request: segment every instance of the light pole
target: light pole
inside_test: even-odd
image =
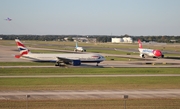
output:
[[[124,109],[126,109],[126,99],[128,99],[128,95],[124,95]]]
[[[28,99],[30,96],[31,95],[26,95],[26,109],[28,108]]]

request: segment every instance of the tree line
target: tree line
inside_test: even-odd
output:
[[[133,36],[125,35],[117,36],[113,35],[115,36],[110,35],[112,36],[106,35],[87,35],[89,36],[85,35],[0,35],[0,38],[4,40],[13,40],[17,38],[21,40],[31,40],[48,41],[64,41],[64,38],[68,38],[69,41],[73,41],[73,38],[85,38],[89,39],[92,38],[96,39],[96,42],[101,42],[105,43],[107,42],[111,42],[111,38],[117,38],[130,37],[134,40],[132,41],[138,41],[136,40],[141,39],[141,41],[149,42],[151,41],[165,43],[180,43],[180,36]]]

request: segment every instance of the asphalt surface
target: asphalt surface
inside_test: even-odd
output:
[[[103,54],[101,55],[108,56],[117,56],[127,58],[134,58],[141,59],[141,61],[130,61],[132,60],[126,61],[104,61],[99,64],[99,67],[180,67],[180,59],[160,59],[154,58],[156,59],[151,58],[147,58],[143,60],[139,56],[125,55],[115,55]],[[14,55],[19,54],[19,52],[16,46],[4,46],[0,45],[1,50],[0,55],[0,62],[29,62],[28,60],[20,59],[15,58]],[[0,66],[0,68],[5,68],[20,67],[56,67],[54,66]],[[80,66],[75,66],[78,67],[97,67],[96,64],[97,63],[82,63],[82,65]],[[46,49],[49,50],[55,50],[53,49]],[[60,51],[65,51],[63,50],[57,50]],[[70,67],[74,67],[72,66],[67,66]],[[68,52],[67,50],[64,52]],[[38,49],[40,48],[35,48]]]
[[[29,95],[31,96],[27,99],[35,100],[49,100],[68,99],[104,99],[102,98],[110,99],[115,98],[119,99],[123,99],[124,97],[124,95],[128,95],[129,100],[130,99],[135,98],[180,98],[180,89],[166,89],[162,90],[64,90],[46,91],[42,90],[34,91],[0,91],[0,100],[27,100],[26,96]]]
[[[96,66],[96,63],[83,63],[79,66],[75,66],[69,65],[65,66],[61,66],[62,68],[65,67],[72,68],[70,67],[80,68],[78,67],[83,68],[134,68],[132,67],[137,68],[161,68],[159,67],[164,68],[180,68],[180,63],[179,59],[178,61],[171,60],[173,61],[167,60],[168,61],[163,60],[165,61],[161,60],[163,61],[127,61],[129,62],[125,61],[104,61],[99,64],[99,66]],[[53,68],[58,67],[60,66],[48,65],[49,66],[44,65],[40,66],[42,65],[34,66],[26,66],[18,65],[16,66],[0,66],[0,68]],[[17,62],[16,60],[15,62]],[[22,62],[21,60],[20,62]],[[23,62],[25,62],[24,60]]]

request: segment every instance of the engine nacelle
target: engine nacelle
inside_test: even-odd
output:
[[[164,55],[160,56],[163,58],[164,58]]]
[[[145,58],[144,54],[140,54],[141,59],[142,58]]]
[[[79,60],[74,60],[70,63],[74,66],[80,66],[81,65],[81,61]]]

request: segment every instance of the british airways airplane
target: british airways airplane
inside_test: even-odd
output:
[[[43,61],[46,62],[56,62],[55,66],[59,66],[63,64],[68,64],[78,66],[76,65],[81,65],[81,63],[97,63],[96,65],[97,67],[99,63],[105,60],[105,59],[102,55],[93,53],[85,54],[78,54],[74,53],[64,54],[65,53],[61,54],[45,54],[31,53],[29,49],[25,47],[25,46],[19,39],[15,39],[15,41],[20,52],[20,54],[19,55],[15,55],[16,58],[20,58],[27,59],[32,61],[43,62]],[[76,64],[73,63],[77,62],[76,63]]]
[[[143,48],[142,45],[140,38],[138,41],[139,45],[139,47],[140,57],[145,58],[145,56],[147,56],[155,58],[161,58],[159,57],[164,58],[164,54],[159,50],[147,49]]]

